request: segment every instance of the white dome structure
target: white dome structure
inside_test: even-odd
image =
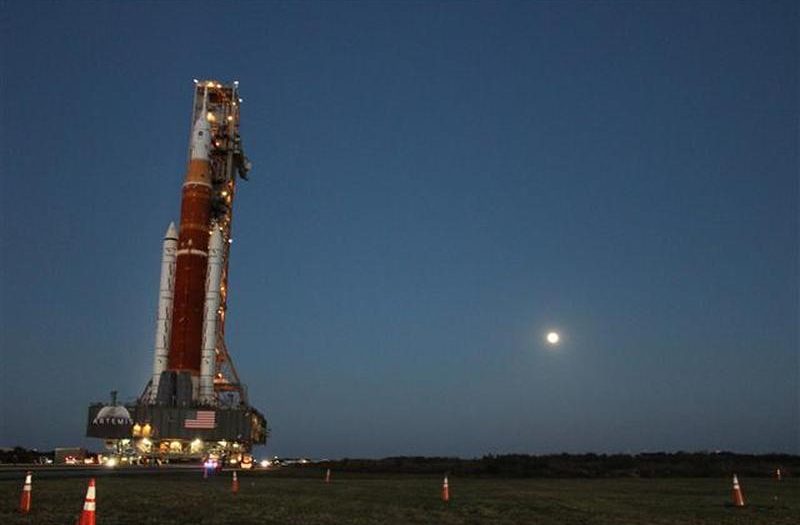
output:
[[[99,410],[92,423],[95,425],[132,425],[133,421],[128,410],[123,406],[105,406]]]

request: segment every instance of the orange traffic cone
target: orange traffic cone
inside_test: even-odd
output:
[[[782,476],[780,468],[777,468],[775,472],[775,477],[777,481],[781,481],[782,480]]]
[[[96,505],[95,480],[93,477],[89,482],[85,498],[84,506],[79,521],[79,525],[96,525]]]
[[[330,483],[331,479],[331,471],[329,467],[326,472],[325,479],[325,483]]]
[[[445,475],[443,482],[442,488],[442,492],[441,497],[442,497],[442,501],[447,502],[448,502],[450,498],[449,489],[448,477]]]
[[[743,496],[742,491],[737,477],[734,473],[733,478],[733,487],[732,491],[733,499],[733,505],[737,507],[742,507],[745,505]]]
[[[234,469],[232,479],[232,486],[231,488],[233,494],[238,493],[239,489],[239,482],[237,477],[237,473]]]
[[[29,513],[31,506],[31,500],[32,478],[32,473],[28,471],[25,478],[24,485],[20,500],[20,504],[19,511],[22,513]]]

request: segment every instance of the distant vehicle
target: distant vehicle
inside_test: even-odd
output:
[[[279,467],[284,465],[284,463],[278,458],[272,458],[274,459],[270,460],[270,466],[273,467]]]
[[[215,457],[208,457],[204,460],[203,465],[204,469],[211,471],[212,470],[219,473],[222,469],[223,463],[224,462]]]

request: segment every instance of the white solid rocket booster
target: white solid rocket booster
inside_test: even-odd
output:
[[[215,369],[219,310],[223,255],[223,239],[220,229],[214,224],[209,242],[208,265],[206,284],[206,294],[204,312],[204,320],[203,341],[200,372],[199,392],[198,401],[203,404],[214,404],[215,400],[213,380]]]
[[[162,372],[166,370],[170,338],[172,307],[174,291],[176,256],[178,241],[178,234],[175,224],[171,222],[165,234],[162,250],[162,260],[160,281],[154,357],[153,372],[150,394],[150,401],[155,402],[158,390],[159,382]]]

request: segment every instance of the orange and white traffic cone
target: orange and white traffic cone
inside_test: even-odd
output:
[[[26,513],[30,512],[31,506],[32,473],[33,472],[27,471],[20,500],[19,512]]]
[[[733,501],[733,505],[736,507],[742,507],[745,505],[743,496],[742,491],[737,477],[734,473],[733,478],[733,487],[732,491]]]
[[[239,489],[239,482],[237,477],[237,473],[234,469],[233,473],[231,490],[233,494],[238,493]]]
[[[89,482],[85,498],[84,506],[79,521],[79,525],[96,525],[96,503],[95,480],[93,477]]]
[[[445,476],[443,481],[441,497],[442,497],[442,501],[447,502],[448,502],[450,498],[449,487],[448,478],[449,477]]]
[[[331,471],[329,467],[326,472],[325,479],[325,483],[330,483],[331,479]]]
[[[782,474],[780,468],[777,468],[775,472],[775,477],[777,481],[781,481],[782,479]]]

